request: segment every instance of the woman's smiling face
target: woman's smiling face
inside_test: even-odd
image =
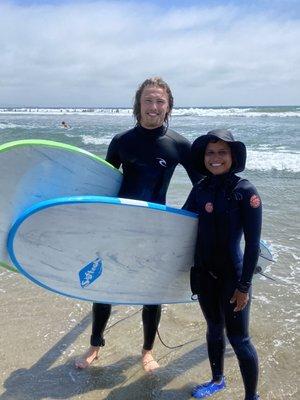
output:
[[[220,140],[214,143],[210,142],[207,146],[205,152],[204,159],[204,163],[207,170],[214,175],[220,175],[229,172],[232,165],[232,158],[230,146],[224,141]]]

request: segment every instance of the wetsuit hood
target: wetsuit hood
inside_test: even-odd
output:
[[[235,173],[243,171],[245,169],[246,157],[246,148],[244,143],[235,140],[231,132],[231,131],[223,129],[216,129],[211,131],[210,131],[205,135],[198,137],[193,143],[191,149],[191,155],[193,168],[201,174],[204,175],[209,175],[210,173],[206,168],[204,162],[204,156],[206,147],[209,142],[215,142],[218,140],[222,140],[228,143],[231,149],[233,162],[232,166],[230,171]]]

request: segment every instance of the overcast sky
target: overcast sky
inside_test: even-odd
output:
[[[215,0],[181,1],[134,1],[92,1],[86,0],[64,1],[12,1],[0,0],[0,107],[11,106],[67,106],[98,107],[105,106],[126,107],[131,106],[134,93],[139,83],[149,76],[160,76],[170,84],[175,98],[175,106],[262,105],[300,105],[300,2],[296,0],[219,1]]]

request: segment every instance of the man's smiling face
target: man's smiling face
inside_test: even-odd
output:
[[[159,127],[163,125],[166,116],[169,111],[169,99],[166,90],[160,87],[154,86],[146,86],[142,92],[140,101],[141,119],[140,123],[144,128],[149,129],[154,129]]]

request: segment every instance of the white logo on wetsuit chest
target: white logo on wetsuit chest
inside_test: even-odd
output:
[[[166,160],[165,160],[162,158],[156,158],[161,166],[166,167],[167,167],[167,163]]]

